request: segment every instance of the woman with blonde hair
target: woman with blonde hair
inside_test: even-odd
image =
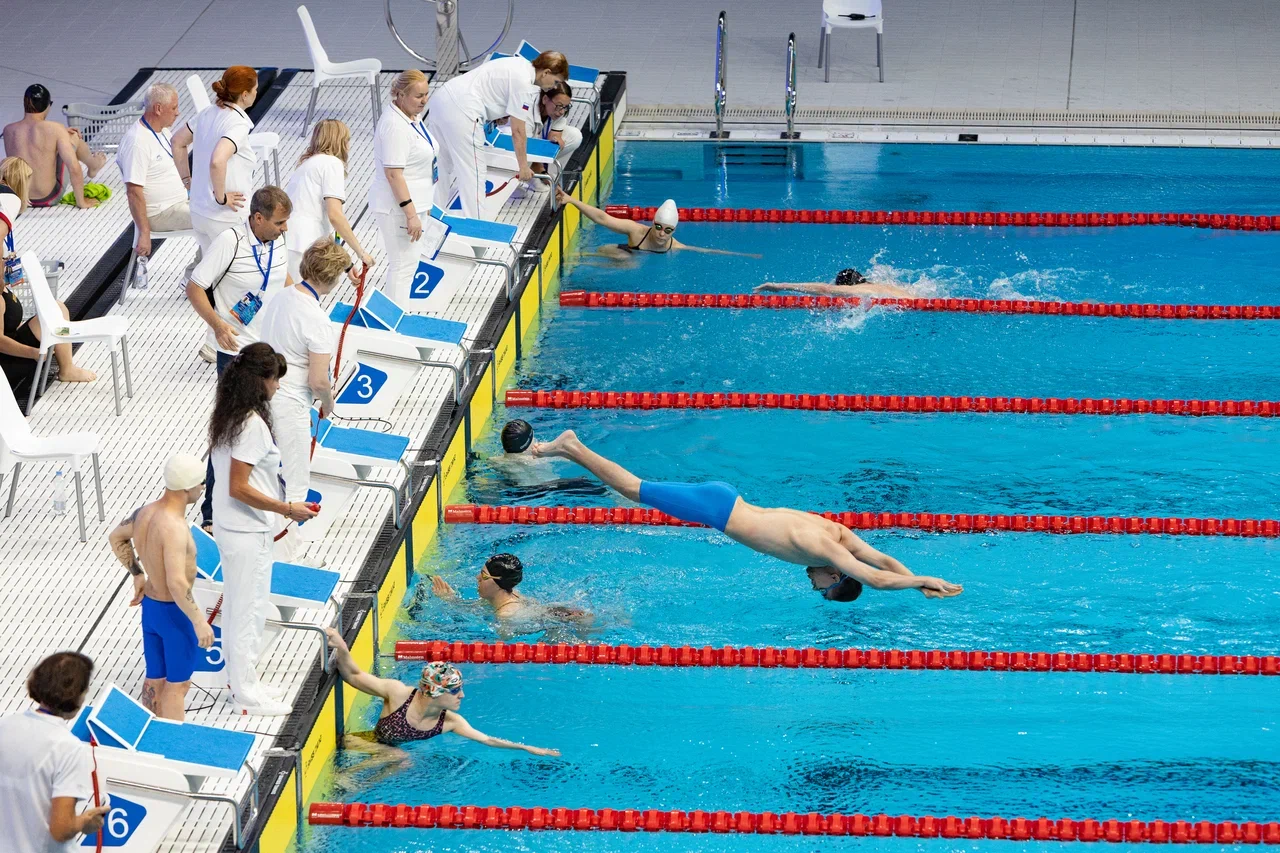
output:
[[[179,174],[190,190],[190,209],[193,228],[202,252],[207,252],[212,241],[221,231],[244,223],[248,217],[248,197],[252,191],[257,160],[249,141],[249,135],[254,125],[246,111],[257,99],[257,72],[249,66],[231,66],[211,85],[217,101],[187,122],[174,135],[171,141],[174,162]],[[188,172],[188,147],[194,147],[191,166]]]
[[[366,269],[374,263],[373,259],[363,248],[344,213],[345,184],[350,138],[350,131],[343,121],[325,118],[315,124],[308,147],[302,155],[285,188],[294,206],[285,240],[289,251],[289,273],[295,281],[300,280],[300,266],[305,250],[319,239],[332,240],[334,232],[347,244]]]
[[[37,317],[24,318],[24,308],[12,289],[24,282],[23,270],[17,259],[14,224],[19,215],[29,207],[30,186],[34,173],[30,165],[19,157],[9,156],[0,161],[0,240],[3,244],[4,276],[0,284],[0,298],[3,302],[3,333],[0,337],[0,366],[12,388],[34,377],[35,366],[40,354],[41,327]],[[59,369],[58,376],[63,381],[92,381],[97,375],[74,364],[71,344],[58,344],[53,348]],[[58,305],[64,318],[70,317],[66,306],[59,300]]]
[[[403,71],[391,86],[392,108],[383,111],[375,132],[374,145],[375,172],[369,195],[369,206],[376,218],[387,255],[387,269],[383,290],[393,299],[407,305],[419,258],[418,241],[423,233],[423,219],[430,215],[438,172],[437,148],[421,117],[428,99],[428,82],[424,73],[415,69]]]

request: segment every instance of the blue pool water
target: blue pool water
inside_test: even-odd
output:
[[[1280,681],[1261,678],[1032,673],[668,669],[558,666],[467,666],[463,713],[481,731],[562,749],[562,759],[536,758],[444,737],[410,749],[405,771],[378,779],[355,753],[339,754],[330,800],[542,806],[1273,820],[1280,816]],[[1258,654],[1280,654],[1279,542],[1220,538],[870,532],[865,537],[915,570],[964,583],[964,595],[938,603],[912,593],[868,593],[854,605],[827,604],[812,592],[802,569],[759,556],[706,529],[446,526],[420,568],[445,578],[471,603],[443,603],[418,583],[393,629],[400,638],[588,640],[592,642]],[[527,417],[545,439],[566,428],[646,479],[729,480],[753,503],[829,510],[1275,517],[1280,495],[1279,425],[1268,419],[847,414],[787,411],[643,412],[499,410],[494,418]],[[1057,319],[896,313],[558,309],[522,362],[517,383],[528,388],[1279,399],[1280,324]],[[564,289],[741,293],[760,280],[823,280],[850,264],[945,295],[1173,302],[1280,303],[1272,268],[1280,235],[1151,228],[1078,230],[689,224],[679,234],[685,242],[764,254],[760,260],[684,254],[613,267],[591,253],[617,237],[587,227]],[[755,207],[1270,211],[1280,162],[1267,152],[897,146],[806,146],[802,170],[746,163],[718,169],[703,144],[625,144],[611,202]],[[434,831],[308,828],[307,850],[751,851],[1000,849],[1000,842]],[[493,434],[474,448],[464,499],[474,502],[611,506],[625,502],[561,460],[518,469],[493,458],[500,449]],[[596,620],[587,628],[539,624],[499,626],[475,600],[475,578],[485,557],[506,550],[525,562],[524,594],[589,610]],[[389,663],[383,674],[414,682],[419,666]]]

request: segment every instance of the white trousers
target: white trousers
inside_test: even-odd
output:
[[[300,270],[300,265],[304,252],[302,251],[288,250],[288,273],[294,283],[302,281]]]
[[[428,117],[429,132],[437,142],[439,176],[435,189],[435,203],[443,210],[448,210],[448,203],[454,190],[459,194],[463,216],[470,218],[482,218],[487,163],[483,151],[485,147],[484,122],[467,115],[449,93],[436,96]]]
[[[273,559],[272,555],[273,535],[270,531],[254,532],[228,531],[214,522],[213,535],[221,555],[224,584],[221,616],[222,646],[230,688],[236,702],[249,706],[259,706],[273,701],[263,691],[255,669],[262,652],[266,619],[271,606],[269,600]]]
[[[375,215],[386,253],[386,272],[382,288],[385,294],[403,306],[408,306],[410,290],[421,255],[421,244],[411,240],[405,227],[405,218],[401,210],[389,213],[379,213]],[[427,212],[419,212],[420,219],[426,216]]]
[[[285,482],[285,501],[295,502],[304,500],[310,487],[310,454],[311,446],[310,423],[310,407],[289,396],[277,392],[270,401],[273,430],[281,455],[281,473]]]
[[[556,157],[559,168],[564,169],[575,151],[579,148],[583,140],[582,131],[572,126],[564,128],[561,132],[562,145]]]
[[[190,213],[191,227],[196,233],[196,237],[201,253],[207,252],[214,238],[223,231],[242,223],[233,223],[222,220],[209,219],[194,213]]]

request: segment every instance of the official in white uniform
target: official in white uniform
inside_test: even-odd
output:
[[[335,328],[319,301],[332,291],[352,263],[347,251],[330,240],[320,239],[307,249],[301,262],[299,282],[280,293],[263,311],[261,339],[285,358],[288,368],[271,403],[272,426],[280,452],[286,502],[306,501],[310,485],[311,431],[310,414],[313,402],[319,402],[322,413],[331,413],[334,408],[331,374],[331,365],[336,343]],[[283,541],[287,553],[295,553],[294,537],[287,535]]]
[[[247,203],[252,187],[257,158],[247,139],[254,124],[245,112],[257,98],[257,72],[248,66],[232,66],[212,85],[217,101],[190,120],[173,136],[172,149],[175,166],[190,188],[190,208],[192,223],[202,252],[207,252],[209,245],[219,232],[244,222],[248,215]],[[187,147],[193,147],[191,171],[188,176]]]
[[[281,455],[273,436],[269,404],[287,370],[286,361],[267,344],[258,342],[242,348],[220,377],[209,429],[210,448],[215,474],[213,535],[221,555],[224,583],[221,617],[222,645],[236,713],[271,716],[287,715],[292,709],[259,680],[256,668],[262,649],[269,602],[273,555],[273,532],[284,525],[273,516],[303,522],[316,514],[304,503],[284,501],[279,476]]]
[[[390,109],[384,110],[376,128],[374,143],[374,175],[369,194],[369,206],[376,218],[387,255],[387,271],[383,286],[384,292],[394,300],[406,305],[420,253],[417,244],[423,232],[422,219],[430,215],[439,168],[438,160],[439,150],[434,137],[420,117],[428,98],[428,80],[421,71],[410,69],[401,73],[391,86],[392,103]]]
[[[140,257],[149,257],[151,253],[151,231],[189,230],[192,226],[187,189],[174,164],[171,138],[173,126],[179,115],[179,98],[175,88],[165,83],[156,83],[149,88],[144,99],[145,111],[142,117],[123,134],[116,153],[116,160],[125,183],[129,207],[136,231],[136,254]]]
[[[481,219],[485,194],[485,122],[509,118],[515,155],[519,168],[519,180],[528,181],[533,175],[527,160],[527,123],[532,117],[538,92],[568,78],[568,61],[562,53],[544,51],[532,63],[519,56],[491,60],[472,71],[449,80],[437,90],[428,118],[428,127],[440,146],[440,174],[436,189],[436,203],[445,210],[455,190],[460,197],[463,216]]]
[[[583,140],[583,136],[580,130],[569,125],[567,115],[572,105],[572,90],[567,82],[559,82],[540,93],[538,100],[539,121],[534,124],[533,135],[544,140],[556,143],[560,148],[556,156],[556,161],[560,169],[564,169],[575,151],[579,148]]]
[[[294,281],[300,280],[299,268],[304,252],[318,239],[332,240],[335,233],[344,241],[365,268],[373,265],[373,259],[363,248],[345,215],[344,206],[346,195],[345,181],[349,153],[350,131],[343,121],[325,118],[314,125],[309,145],[301,157],[285,188],[293,204],[286,240],[289,251],[289,272]]]

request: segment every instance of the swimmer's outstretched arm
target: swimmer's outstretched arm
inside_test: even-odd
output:
[[[631,220],[626,220],[615,217],[602,210],[576,198],[557,187],[556,192],[556,199],[558,204],[569,204],[576,208],[584,215],[593,222],[615,232],[633,237],[638,241],[648,232],[647,227]]]
[[[384,701],[394,701],[393,693],[403,692],[410,689],[397,680],[380,678],[363,671],[354,660],[342,636],[333,628],[324,628],[331,649],[335,655],[335,662],[344,681],[361,692],[384,699]]]
[[[827,283],[810,282],[806,283],[772,282],[766,282],[755,287],[753,292],[793,292],[814,295],[837,296],[849,296],[854,295],[847,286],[840,286]]]
[[[557,757],[561,754],[559,750],[547,748],[536,747],[491,736],[483,733],[472,727],[461,715],[451,711],[447,715],[444,727],[444,732],[451,732],[460,736],[484,745],[496,748],[523,750],[535,755]]]
[[[748,257],[756,259],[762,258],[763,254],[753,253],[748,253],[694,246],[677,242],[676,247],[683,250],[687,250],[699,253],[743,257]]]
[[[818,554],[826,564],[872,588],[883,590],[919,589],[927,597],[950,597],[962,593],[963,587],[935,577],[913,575],[908,570],[905,575],[885,568],[879,568],[861,560],[858,556],[867,556],[872,559],[890,561],[906,572],[905,566],[862,543],[864,547],[857,556],[845,545],[823,538],[819,547]]]

